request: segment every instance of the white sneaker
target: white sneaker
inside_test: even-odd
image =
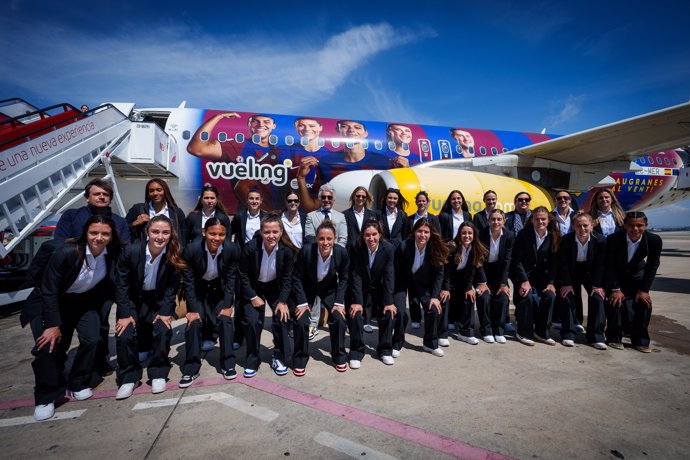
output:
[[[365,324],[363,327],[364,332],[368,333],[372,333],[373,331],[373,327],[369,324]]]
[[[450,345],[450,343],[448,339],[446,338],[439,338],[438,341],[439,346],[445,347],[449,347]]]
[[[351,360],[350,359],[349,364],[350,369],[359,369],[361,366],[361,361],[359,360]]]
[[[414,329],[420,329],[421,325],[421,323],[417,322],[412,322],[411,324],[411,328]]]
[[[534,336],[536,340],[537,341],[546,344],[550,346],[555,346],[556,344],[555,340],[554,340],[551,338],[544,338],[536,334]]]
[[[606,344],[601,342],[595,342],[597,343],[592,343],[591,346],[598,350],[607,350],[608,348]]]
[[[430,353],[435,356],[439,357],[443,357],[445,355],[444,351],[440,348],[432,349],[428,347],[424,346],[423,345],[423,350]]]
[[[392,356],[384,355],[386,356],[382,356],[382,362],[386,365],[394,365],[395,363],[395,361]]]
[[[392,357],[394,358],[398,358],[400,356],[401,352],[400,350],[393,349],[392,352]]]
[[[162,393],[162,392],[166,391],[167,387],[167,384],[166,379],[162,378],[157,378],[152,380],[151,385],[153,395],[154,394]]]
[[[490,344],[495,343],[495,340],[493,336],[491,335],[487,335],[482,338],[485,342]]]
[[[215,346],[215,342],[210,340],[204,340],[202,344],[201,350],[207,352],[213,350]]]
[[[34,417],[35,421],[41,421],[49,419],[53,417],[55,413],[55,407],[53,402],[48,404],[35,406]]]
[[[121,400],[129,398],[132,395],[135,388],[135,383],[125,383],[120,386],[115,397],[116,400]]]
[[[85,389],[75,392],[71,391],[67,393],[74,399],[80,401],[88,399],[92,397],[93,393],[91,388],[85,388]]]
[[[139,362],[142,363],[146,361],[150,357],[150,353],[149,351],[145,351],[143,352],[139,352],[138,355]]]
[[[530,346],[534,346],[535,344],[535,342],[533,340],[523,337],[516,333],[516,337],[519,342],[525,345]]]
[[[499,344],[504,344],[507,342],[505,337],[501,335],[496,335],[495,337],[494,335],[495,342]]]
[[[476,345],[480,342],[477,338],[473,337],[465,336],[461,334],[457,333],[459,334],[456,334],[456,338],[459,340],[472,345]]]
[[[574,341],[569,339],[565,339],[563,340],[562,341],[562,345],[566,347],[574,347]]]

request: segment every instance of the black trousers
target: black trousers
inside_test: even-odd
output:
[[[217,279],[206,283],[205,290],[196,294],[205,296],[199,299],[203,306],[203,311],[199,312],[201,319],[193,322],[187,326],[185,334],[185,361],[181,369],[183,375],[196,375],[201,367],[201,346],[204,339],[204,324],[210,324],[212,329],[220,338],[220,370],[234,369],[236,362],[235,354],[232,345],[234,337],[234,325],[233,318],[216,314],[214,307],[223,297],[223,292],[219,280]]]
[[[459,328],[458,332],[464,336],[473,337],[475,328],[474,319],[474,309],[475,303],[471,300],[465,298],[465,292],[461,291],[451,291],[450,309],[455,312],[454,316],[458,318]],[[491,297],[488,291],[482,295],[476,297],[477,314],[480,325],[480,333],[482,337],[490,335],[493,335],[490,316],[491,306]]]
[[[141,380],[143,375],[142,366],[138,356],[139,347],[138,342],[139,331],[143,330],[147,337],[150,332],[152,354],[147,371],[149,379],[155,379],[160,378],[167,379],[171,366],[169,355],[172,337],[172,330],[165,326],[162,321],[152,322],[158,312],[154,291],[144,291],[143,296],[143,301],[148,308],[141,308],[149,312],[145,316],[135,317],[136,327],[129,325],[116,339],[117,359],[118,363],[117,380],[118,385],[129,383],[135,383]]]
[[[501,268],[497,262],[486,263],[485,272],[487,280],[487,284],[491,292],[490,297],[489,315],[492,335],[504,335],[503,324],[510,322],[509,313],[509,305],[510,301],[509,296],[504,293],[497,294],[501,284]]]
[[[434,308],[429,305],[422,305],[421,300],[418,298],[410,297],[410,306],[415,300],[417,304],[422,306],[424,322],[424,326],[423,345],[429,348],[434,349],[438,348],[438,342],[441,320],[445,313],[446,307],[442,304],[441,314]]]
[[[409,314],[411,322],[417,323],[421,323],[423,315],[421,307],[416,298],[410,298],[409,303]]]
[[[110,329],[109,318],[111,309],[114,302],[111,300],[107,300],[102,306],[100,312],[100,328],[99,332],[100,338],[97,348],[96,357],[96,370],[103,373],[108,372],[112,372],[112,368],[110,365],[108,357],[109,355],[109,337]]]
[[[292,320],[290,321],[293,332],[294,343],[292,360],[294,369],[305,369],[309,359],[309,338],[310,316],[309,311],[306,311],[298,320],[295,316],[295,309],[293,308],[291,312]]]
[[[246,369],[258,370],[260,363],[260,339],[264,324],[266,303],[260,307],[253,307],[250,299],[245,299],[243,306],[243,313],[242,324],[247,345]],[[288,334],[288,327],[289,321],[281,321],[279,317],[275,315],[275,308],[278,300],[279,292],[278,282],[274,280],[266,283],[258,282],[255,288],[258,297],[265,300],[273,314],[272,323],[272,329],[274,348],[274,357],[285,363],[285,357],[289,354],[290,346]]]
[[[397,310],[397,314],[393,321],[392,344],[392,349],[399,351],[402,349],[405,343],[405,331],[410,320],[410,316],[407,310],[407,297],[405,292],[394,293],[394,304]]]
[[[40,350],[32,349],[34,359],[32,363],[35,379],[35,385],[34,392],[36,405],[52,403],[67,390],[78,391],[93,387],[100,379],[95,372],[95,357],[99,340],[100,324],[100,313],[98,309],[88,309],[89,301],[89,292],[81,294],[67,294],[60,301],[61,316],[62,322],[60,326],[61,338],[51,354],[48,345],[44,345]],[[78,336],[79,345],[67,379],[65,379],[64,372],[67,355],[75,330]],[[37,316],[30,324],[34,339],[40,337],[45,330],[42,318]]]
[[[561,338],[564,340],[574,340],[576,336],[575,326],[582,323],[578,316],[582,311],[582,303],[581,290],[583,286],[589,295],[588,298],[588,319],[586,333],[587,343],[605,342],[604,331],[606,319],[604,304],[604,299],[596,295],[592,295],[592,283],[586,271],[584,263],[577,263],[575,269],[571,275],[574,294],[570,294],[564,298],[558,297],[557,304],[561,319]]]
[[[243,324],[244,318],[244,308],[236,308],[234,314],[234,342],[241,345],[244,341],[244,328]],[[242,298],[239,294],[241,291],[241,284],[238,276],[237,275],[235,290],[237,300]],[[239,304],[239,301],[235,302]]]
[[[555,294],[549,291],[543,292],[547,285],[533,284],[531,293],[524,297],[519,296],[519,286],[515,286],[514,303],[516,307],[515,314],[517,325],[517,333],[524,338],[534,339],[535,333],[545,339],[549,338],[548,324],[550,323],[553,306],[555,302]]]
[[[627,311],[632,311],[632,317],[630,323],[630,332],[631,344],[634,346],[649,346],[650,340],[648,329],[652,313],[652,308],[646,306],[642,301],[635,301],[633,292],[637,292],[632,289],[624,291],[625,299],[620,307],[614,307],[607,302],[606,305],[606,315],[607,323],[605,335],[608,343],[622,343],[624,323],[624,316]]]
[[[350,347],[349,360],[362,360],[365,354],[365,348],[363,327],[365,322],[363,312],[359,312],[352,316],[349,304],[346,310],[347,322],[347,327],[350,337]],[[329,329],[330,327],[330,314],[331,312],[329,308]],[[333,336],[331,336],[331,342],[333,347]],[[340,345],[339,340],[336,340],[338,346]],[[338,322],[334,326],[339,327]],[[343,345],[344,343],[344,331],[343,333]],[[338,364],[334,357],[334,363]],[[341,316],[336,313],[335,316]]]

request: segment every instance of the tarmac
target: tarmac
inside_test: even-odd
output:
[[[215,458],[330,458],[403,459],[430,458],[499,459],[503,458],[540,459],[685,459],[690,457],[690,240],[690,232],[661,233],[665,245],[653,293],[654,311],[650,329],[653,353],[643,354],[628,346],[625,350],[598,351],[586,345],[581,334],[574,348],[538,344],[529,348],[512,339],[503,345],[481,343],[474,346],[453,339],[441,359],[422,351],[422,330],[408,330],[406,346],[394,366],[387,366],[375,358],[376,332],[366,335],[368,351],[360,369],[337,373],[331,364],[328,331],[323,328],[310,347],[311,357],[305,377],[274,375],[269,366],[272,349],[269,320],[262,336],[262,364],[257,377],[245,380],[241,375],[246,348],[238,350],[238,379],[227,382],[218,373],[218,348],[206,354],[200,379],[184,390],[177,387],[184,355],[184,321],[175,321],[171,357],[174,364],[166,392],[154,395],[146,382],[127,400],[115,401],[115,375],[107,376],[91,400],[67,402],[58,407],[53,420],[33,422],[32,340],[30,331],[19,327],[18,313],[0,319],[0,346],[4,353],[0,362],[0,458],[138,459]],[[558,331],[552,330],[552,337],[559,339]]]

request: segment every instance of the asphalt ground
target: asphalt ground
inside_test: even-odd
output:
[[[511,339],[505,345],[481,343],[475,346],[454,340],[440,359],[422,351],[422,330],[408,330],[407,344],[394,366],[386,366],[375,358],[376,332],[366,335],[368,353],[360,369],[338,374],[331,365],[328,331],[323,328],[310,347],[311,355],[306,377],[276,376],[269,367],[272,348],[269,320],[262,336],[262,365],[256,378],[227,382],[217,373],[218,350],[207,352],[199,380],[183,391],[177,387],[184,355],[184,321],[176,321],[171,356],[174,364],[166,392],[154,396],[145,382],[129,400],[115,401],[115,375],[106,378],[89,401],[68,401],[57,408],[55,419],[33,423],[32,337],[29,330],[20,328],[17,314],[0,318],[0,432],[0,458],[57,458],[84,459],[221,457],[226,458],[472,458],[582,458],[669,459],[690,457],[690,263],[690,233],[661,233],[665,245],[653,293],[654,310],[650,330],[653,352],[645,355],[632,349],[599,351],[587,346],[581,334],[574,348],[539,344],[529,348]],[[245,347],[238,351],[238,370],[241,375]]]

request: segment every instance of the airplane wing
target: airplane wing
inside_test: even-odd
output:
[[[647,153],[664,151],[690,145],[690,102],[678,105],[610,124],[579,132],[511,151],[507,153],[577,165],[588,165],[619,160],[632,160]]]

